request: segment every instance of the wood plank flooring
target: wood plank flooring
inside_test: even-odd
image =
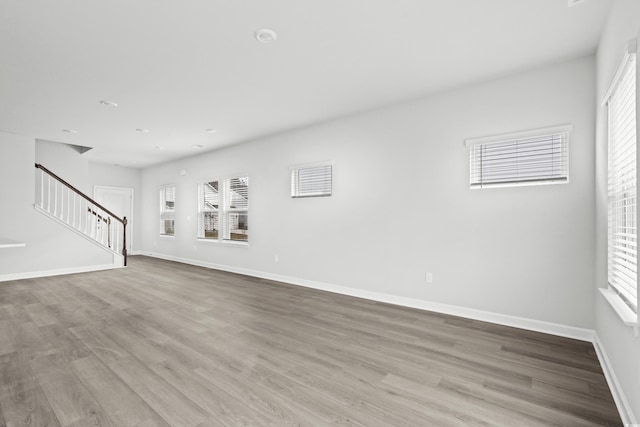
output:
[[[352,425],[369,426],[618,426],[622,424],[591,344],[517,329],[400,307],[253,278],[144,257],[132,257],[127,269],[0,283],[0,426],[115,426],[119,427],[184,426]]]

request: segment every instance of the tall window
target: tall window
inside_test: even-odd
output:
[[[568,182],[568,142],[572,127],[568,125],[534,130],[490,137],[467,140],[466,144],[470,147],[470,188],[482,188],[494,186],[511,186]]]
[[[248,242],[248,188],[249,182],[248,177],[237,177],[221,180],[212,180],[199,185],[199,227],[198,238],[203,239],[221,241],[227,241]]]
[[[608,284],[636,314],[638,305],[637,282],[637,258],[638,254],[637,225],[637,172],[636,149],[637,145],[636,122],[636,57],[634,49],[632,53],[628,53],[620,67],[607,96],[608,118]]]
[[[168,186],[161,187],[160,192],[160,235],[174,236],[175,232],[175,186]]]
[[[219,237],[220,224],[219,211],[220,196],[219,191],[219,185],[217,180],[213,181],[210,181],[200,185],[199,210],[199,238],[208,239],[213,239],[217,240]]]
[[[224,179],[224,199],[223,210],[224,220],[223,239],[233,241],[248,241],[248,189],[249,181],[248,177],[240,177],[236,178]]]

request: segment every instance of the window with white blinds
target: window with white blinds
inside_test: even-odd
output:
[[[175,198],[176,192],[175,186],[167,185],[160,188],[160,218],[159,231],[160,235],[171,236],[175,236]]]
[[[199,197],[198,204],[199,220],[198,239],[222,242],[248,242],[249,179],[247,176],[242,176],[217,180],[210,180],[199,185]]]
[[[632,310],[637,313],[638,302],[637,285],[637,258],[638,254],[637,233],[637,163],[636,150],[637,144],[636,121],[636,54],[627,54],[614,80],[606,101],[608,112],[608,283]]]
[[[291,172],[291,197],[296,198],[308,197],[331,196],[332,192],[332,162],[319,163],[304,165],[293,166],[290,168]]]
[[[241,177],[224,179],[223,192],[223,240],[244,242],[248,242],[248,231],[249,187],[249,178],[245,176]]]
[[[211,239],[215,240],[219,239],[220,221],[219,213],[220,203],[219,184],[217,180],[213,180],[204,183],[199,186],[199,223],[198,238],[205,239]]]
[[[568,125],[521,132],[503,135],[466,140],[466,144],[470,147],[470,188],[482,188],[494,186],[511,186],[556,183],[563,183],[568,181],[568,146],[570,134],[572,127]]]

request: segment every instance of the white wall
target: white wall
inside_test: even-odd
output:
[[[0,236],[26,243],[26,247],[20,248],[0,249],[0,281],[12,277],[30,277],[45,273],[49,273],[107,265],[112,263],[112,255],[101,249],[52,220],[34,210],[35,172],[34,163],[36,159],[36,143],[32,138],[0,132]],[[72,172],[79,170],[71,166],[66,169]],[[48,144],[44,144],[47,149],[52,148]],[[47,159],[46,155],[38,161]]]
[[[153,253],[349,287],[589,329],[594,328],[593,212],[595,63],[591,56],[522,74],[433,96],[421,100],[305,128],[142,170],[142,215],[150,220],[143,225],[143,250]],[[570,184],[479,190],[469,190],[468,153],[464,139],[569,123],[575,125],[570,147]],[[196,242],[197,184],[205,180],[245,171],[250,177],[249,248]],[[334,160],[334,195],[328,198],[290,199],[288,165],[323,160]],[[177,216],[175,240],[158,237],[158,186],[169,183],[177,184]],[[433,272],[434,284],[425,285],[425,271]],[[187,169],[187,176],[180,176],[179,169]]]
[[[90,162],[88,167],[90,191],[88,194],[94,198],[94,190],[95,186],[130,188],[134,189],[133,218],[128,218],[129,222],[129,226],[132,226],[133,234],[133,251],[135,252],[141,249],[141,241],[142,231],[138,224],[141,224],[142,216],[141,217],[140,198],[142,193],[141,188],[141,171],[135,168],[131,168],[102,164]]]
[[[89,161],[79,153],[73,146],[66,144],[51,141],[36,139],[35,159],[36,163],[39,163],[86,194],[91,196],[91,188],[89,184]]]
[[[596,287],[607,287],[607,140],[606,109],[600,105],[623,55],[627,41],[638,36],[640,29],[640,2],[636,0],[617,0],[614,4],[598,48],[597,61],[597,130],[596,155]],[[632,329],[624,325],[603,297],[597,291],[596,300],[596,331],[635,416],[638,421],[640,415],[640,338],[634,337]]]

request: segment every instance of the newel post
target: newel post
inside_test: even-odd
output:
[[[126,217],[123,217],[123,222],[122,220],[123,226],[123,245],[122,254],[124,257],[124,266],[127,266],[127,258],[126,239],[126,228],[128,221]]]

